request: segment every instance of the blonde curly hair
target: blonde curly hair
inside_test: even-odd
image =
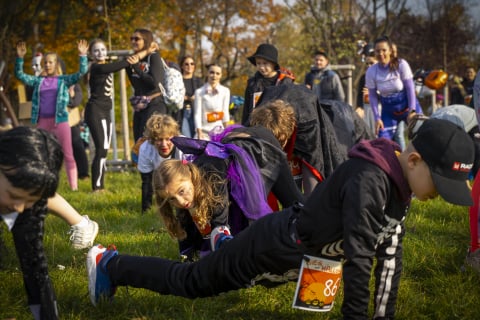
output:
[[[293,133],[297,123],[294,108],[289,103],[282,100],[272,100],[259,107],[254,109],[250,116],[250,126],[261,126],[270,130],[284,148]]]
[[[149,117],[145,127],[144,136],[148,139],[150,143],[154,144],[155,140],[166,137],[170,137],[177,136],[180,134],[179,126],[176,120],[170,116],[165,114],[160,114],[156,113]]]
[[[193,163],[175,159],[165,160],[154,172],[153,177],[153,183],[156,203],[160,217],[161,217],[169,234],[174,238],[181,240],[185,239],[187,235],[176,215],[176,209],[168,200],[169,196],[165,190],[170,183],[186,180],[191,180],[194,187],[193,196],[194,210],[190,212],[196,223],[199,230],[205,228],[209,223],[212,217],[212,212],[219,206],[223,208],[228,205],[228,199],[226,199],[223,192],[216,193],[215,190],[225,190],[227,182],[215,174],[206,175]]]

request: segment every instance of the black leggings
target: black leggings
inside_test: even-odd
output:
[[[91,171],[92,177],[92,189],[95,190],[104,189],[104,180],[107,156],[110,145],[112,133],[112,124],[110,110],[107,112],[93,112],[94,108],[86,109],[90,111],[85,113],[85,119],[90,131],[95,147],[95,154],[92,163]]]
[[[35,204],[32,208],[26,210],[18,216],[12,229],[12,233],[16,251],[20,264],[22,272],[29,305],[41,305],[41,319],[58,319],[58,313],[55,293],[50,279],[48,273],[48,266],[43,244],[44,222],[47,213],[46,200],[41,200]]]

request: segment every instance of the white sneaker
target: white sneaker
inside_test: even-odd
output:
[[[94,221],[90,220],[88,216],[84,215],[83,217],[87,220],[87,225],[83,227],[76,226],[72,226],[69,233],[71,234],[70,239],[71,244],[74,249],[82,249],[87,248],[92,246],[97,235],[99,230],[98,224]]]

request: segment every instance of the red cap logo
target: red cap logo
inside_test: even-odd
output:
[[[473,165],[474,164],[467,164],[458,162],[454,162],[452,168],[454,171],[469,172],[471,169]]]

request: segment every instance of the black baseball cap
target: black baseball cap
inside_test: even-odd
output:
[[[468,134],[461,128],[454,124],[446,120],[438,119],[427,119],[421,126],[414,135],[411,141],[416,150],[427,164],[430,170],[433,182],[438,192],[444,200],[453,204],[469,206],[473,204],[471,193],[466,181],[473,165],[474,155],[474,145],[472,140]]]

